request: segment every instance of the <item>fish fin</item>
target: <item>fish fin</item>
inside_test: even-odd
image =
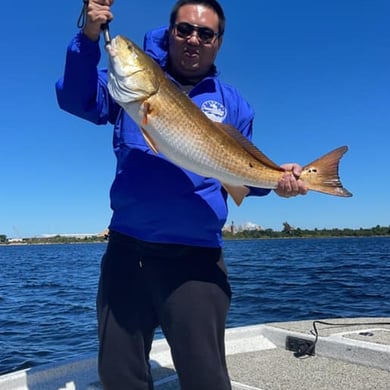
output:
[[[222,183],[222,185],[232,198],[238,207],[242,203],[243,199],[248,195],[250,191],[248,187],[244,186],[235,186],[230,184]]]
[[[155,144],[153,140],[149,135],[146,130],[142,127],[141,126],[141,131],[144,138],[147,144],[150,148],[155,154],[158,154],[158,150],[156,145]]]
[[[303,169],[300,178],[305,184],[308,189],[311,190],[341,197],[350,197],[353,195],[348,190],[344,188],[340,180],[338,171],[339,167],[339,161],[349,148],[346,146],[342,146],[328,153],[303,167]]]
[[[147,125],[147,117],[152,111],[150,104],[151,103],[149,103],[145,101],[143,104],[143,115],[141,123],[143,127]]]
[[[238,130],[233,126],[226,124],[219,123],[215,122],[215,124],[228,134],[234,139],[251,155],[258,160],[264,165],[270,168],[275,169],[279,171],[284,171],[284,169],[275,163],[270,159],[262,152]]]

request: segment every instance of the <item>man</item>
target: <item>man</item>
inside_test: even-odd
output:
[[[75,37],[68,48],[64,77],[56,85],[59,105],[65,110],[97,124],[114,123],[114,149],[117,159],[117,170],[110,194],[113,213],[110,225],[110,238],[102,263],[97,304],[99,332],[99,374],[105,390],[143,390],[154,388],[150,373],[149,356],[155,328],[160,325],[169,344],[181,387],[185,390],[231,390],[226,364],[224,345],[224,329],[231,293],[222,254],[222,228],[227,218],[226,193],[216,179],[202,177],[173,165],[163,155],[157,155],[148,148],[138,127],[110,97],[107,91],[107,70],[97,70],[100,54],[98,41],[102,25],[113,18],[111,11],[112,0],[89,0],[86,25]],[[169,28],[153,30],[145,36],[144,50],[160,64],[170,78],[207,114],[213,106],[213,119],[228,123],[239,129],[246,137],[251,138],[254,113],[249,105],[235,89],[219,81],[214,62],[223,40],[225,21],[223,10],[216,0],[180,0],[173,6]],[[307,193],[303,184],[298,178],[302,168],[296,164],[285,164],[285,168],[294,170],[294,175],[286,174],[275,191],[280,196],[288,197]],[[269,190],[249,188],[248,195],[262,196],[268,194]]]

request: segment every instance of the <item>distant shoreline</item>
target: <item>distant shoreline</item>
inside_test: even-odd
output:
[[[297,237],[299,236],[295,236],[287,237],[289,236],[273,237],[258,237],[254,238],[248,237],[249,238],[242,237],[238,237],[237,238],[231,237],[222,239],[225,241],[244,240],[267,240],[284,239],[288,240],[293,239],[340,239],[352,238],[350,239],[357,238],[378,238],[385,237],[389,238],[390,234],[388,235],[372,235],[362,236],[364,235],[358,236],[307,236]]]
[[[266,236],[262,237],[239,237],[241,236],[233,237],[224,237],[222,241],[242,241],[246,240],[250,241],[257,240],[272,240],[281,239],[285,240],[302,239],[344,239],[351,238],[349,239],[358,238],[389,238],[390,234],[385,235],[365,235],[353,236],[349,235],[341,236],[333,236],[331,235],[327,236],[323,235],[319,236],[290,236],[270,237]],[[0,247],[9,246],[26,246],[49,245],[72,245],[95,244],[103,244],[108,243],[108,240],[82,241],[76,241],[56,242],[20,242],[0,243]]]
[[[223,240],[254,239],[269,239],[316,238],[378,237],[386,236],[390,236],[390,226],[383,226],[377,225],[370,228],[364,228],[354,229],[348,228],[316,229],[306,229],[296,228],[285,222],[283,224],[284,228],[280,231],[275,231],[272,229],[263,229],[259,228],[245,229],[240,226],[236,227],[232,224],[229,229],[226,225],[222,232],[222,236]],[[107,242],[109,235],[109,231],[107,228],[104,232],[94,235],[63,235],[59,234],[48,237],[37,237],[14,239],[9,239],[5,234],[0,234],[0,245],[24,245],[33,244],[37,245],[50,244],[70,244],[93,243],[102,243]]]
[[[35,245],[33,246],[44,245],[57,245],[55,244],[65,245],[69,244],[70,245],[77,245],[90,244],[107,243],[108,241],[106,240],[104,241],[100,241],[80,242],[76,242],[78,241],[72,242],[40,242],[42,243],[33,242],[5,243],[0,243],[0,247],[3,246],[30,246]]]

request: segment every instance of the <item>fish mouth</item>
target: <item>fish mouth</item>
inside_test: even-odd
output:
[[[113,58],[117,56],[117,52],[115,48],[110,44],[109,43],[106,47],[106,49],[109,55],[109,57]]]
[[[113,58],[117,56],[116,43],[115,38],[111,40],[105,47],[106,50],[109,55],[109,57]]]

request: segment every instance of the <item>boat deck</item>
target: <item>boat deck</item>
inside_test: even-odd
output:
[[[312,333],[314,321],[284,322],[228,329],[226,333],[227,358],[233,390],[298,390],[302,389],[331,390],[351,390],[390,389],[390,318],[355,318],[343,319],[322,320],[337,325],[331,326],[316,324],[319,331],[318,341],[314,346],[314,354],[304,354],[316,339]],[[26,389],[31,390],[74,390],[102,390],[96,371],[96,356],[90,356],[61,364],[44,366],[3,375],[0,379],[0,390]],[[158,340],[154,343],[151,357],[156,390],[180,390],[178,380],[170,356],[169,349],[165,340]],[[355,325],[361,323],[365,325]]]

